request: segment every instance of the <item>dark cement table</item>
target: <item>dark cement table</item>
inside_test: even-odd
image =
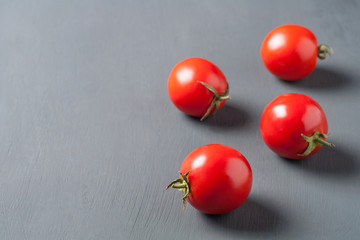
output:
[[[360,1],[354,1],[186,1],[132,1],[97,0],[85,1],[6,1],[0,2],[0,165],[0,240],[101,239],[287,239],[359,239],[360,231],[359,123],[360,83],[359,51],[360,39]],[[254,177],[253,188],[249,198],[240,208],[225,216],[206,216],[189,207],[184,213],[181,207],[180,193],[173,191],[164,192],[164,187],[176,176],[182,161],[189,152],[198,147],[210,143],[221,143],[236,148],[246,156],[252,166]],[[302,161],[287,161],[273,154],[262,141],[259,129],[260,116],[267,103],[278,95],[289,92],[299,92],[311,96],[321,104],[326,113],[332,135],[329,140],[338,146],[334,149],[323,149],[317,155]],[[175,63],[190,56],[204,57],[212,61],[222,69],[230,83],[232,100],[215,116],[202,123],[179,112],[170,102],[167,92],[167,76]],[[311,29],[319,40],[335,48],[335,55],[319,63],[312,75],[296,83],[290,84],[277,79],[266,71],[259,56],[259,49],[265,35],[276,26],[289,23],[301,24]]]

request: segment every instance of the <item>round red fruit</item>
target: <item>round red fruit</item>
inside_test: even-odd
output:
[[[184,209],[186,201],[190,203],[195,208],[203,213],[212,214],[222,214],[233,210],[240,206],[247,198],[250,192],[252,184],[252,170],[246,158],[238,151],[230,147],[219,144],[213,144],[200,147],[191,152],[184,160],[180,169],[180,178],[173,181],[168,187],[176,188],[182,190],[183,194],[183,199]]]
[[[304,78],[313,72],[315,68],[318,56],[321,59],[325,59],[327,54],[331,55],[333,51],[332,48],[325,44],[318,45],[316,37],[309,29],[299,25],[283,25],[272,30],[265,38],[262,44],[260,52],[264,64],[269,71],[276,76],[281,79],[289,81],[295,81]]]
[[[305,95],[296,93],[287,93],[279,96],[269,103],[264,110],[261,118],[260,127],[262,137],[267,146],[274,152],[283,157],[291,159],[301,159],[312,155],[319,151],[322,146],[332,146],[334,145],[324,140],[328,137],[328,123],[324,112],[320,105],[313,99]]]
[[[201,121],[221,108],[230,97],[228,96],[229,87],[225,77],[221,70],[214,63],[202,58],[188,58],[175,65],[170,74],[168,80],[168,91],[170,99],[177,108],[188,115],[196,117],[201,117]]]

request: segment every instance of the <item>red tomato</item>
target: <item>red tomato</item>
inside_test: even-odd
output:
[[[196,117],[202,117],[201,121],[211,114],[222,108],[226,100],[230,98],[228,94],[228,84],[224,75],[218,67],[206,59],[198,58],[188,58],[178,63],[172,70],[168,79],[168,90],[170,98],[173,103],[178,109],[187,114]]]
[[[287,93],[279,96],[267,105],[262,114],[260,125],[261,133],[264,141],[271,150],[283,157],[291,159],[301,159],[312,155],[319,151],[323,145],[330,146],[334,145],[325,141],[328,136],[328,123],[324,112],[320,105],[314,100],[306,95],[295,93]]]
[[[206,145],[196,149],[185,158],[180,169],[180,178],[172,182],[168,187],[178,188],[183,191],[183,201],[185,209],[185,199],[195,208],[203,213],[212,214],[222,214],[233,210],[240,206],[246,199],[250,192],[252,184],[252,170],[246,158],[238,151],[228,146],[217,144]]]
[[[324,59],[327,54],[332,55],[332,49],[328,46],[322,43],[318,48],[317,44],[317,40],[314,34],[308,29],[299,25],[283,25],[272,30],[265,38],[262,44],[260,52],[263,61],[266,67],[271,73],[284,80],[293,81],[301,79],[309,75],[315,69],[317,58]]]

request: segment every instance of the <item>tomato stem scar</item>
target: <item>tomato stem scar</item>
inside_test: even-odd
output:
[[[219,110],[221,101],[228,100],[232,98],[229,95],[229,85],[227,82],[227,88],[224,94],[218,94],[218,92],[213,87],[206,83],[199,81],[197,81],[201,84],[214,94],[214,95],[209,107],[206,112],[202,117],[200,120],[201,121],[202,121],[207,118],[210,114],[214,106],[216,107],[214,113],[212,114],[214,114]]]
[[[190,185],[187,175],[188,177],[189,171],[184,174],[180,172],[179,172],[181,177],[171,182],[165,189],[174,188],[178,189],[183,192],[182,202],[183,204],[183,208],[185,211],[186,205],[186,198],[189,196],[190,192]]]
[[[333,48],[328,45],[324,44],[320,44],[318,47],[318,55],[317,55],[319,59],[323,60],[325,59],[327,55],[331,56],[335,53],[334,52]]]
[[[306,156],[310,154],[315,148],[318,145],[324,146],[335,147],[335,145],[324,140],[330,136],[330,134],[326,134],[319,132],[315,131],[313,135],[309,137],[302,134],[300,135],[309,143],[307,149],[301,154],[297,154],[300,156]]]

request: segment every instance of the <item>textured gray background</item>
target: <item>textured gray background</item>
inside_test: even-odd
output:
[[[360,150],[358,141],[360,90],[359,82],[360,8],[359,1],[244,1],[132,1],[99,0],[83,1],[9,1],[0,0],[0,240],[92,239],[290,239],[358,239],[360,234]],[[236,148],[246,156],[252,166],[254,177],[253,188],[249,198],[240,208],[225,216],[206,216],[189,207],[184,213],[181,207],[180,193],[175,191],[164,192],[164,187],[176,177],[182,161],[191,150],[208,143],[221,143]],[[316,155],[302,161],[287,161],[272,153],[262,141],[259,129],[260,116],[267,103],[281,93],[297,92],[309,95],[321,104],[328,118],[331,139],[337,146],[335,150],[323,149]],[[167,92],[167,77],[175,63],[190,56],[204,57],[218,65],[228,78],[232,98],[218,114],[202,123],[179,112],[170,102]],[[335,55],[319,64],[312,75],[296,83],[287,83],[279,80],[267,72],[261,61],[259,49],[265,35],[277,25],[296,23],[310,28],[321,42],[329,43],[335,50]]]

